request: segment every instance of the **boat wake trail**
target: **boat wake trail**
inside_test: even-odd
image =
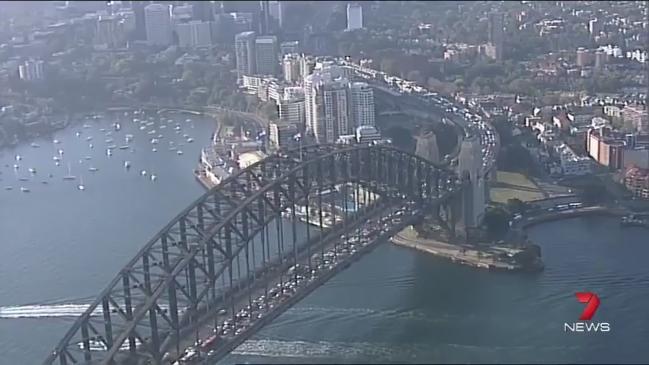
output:
[[[62,304],[40,305],[35,305],[4,306],[0,308],[0,319],[36,318],[69,317],[77,317],[84,313],[88,308],[90,304]],[[101,315],[101,308],[97,308],[91,315],[94,316]]]

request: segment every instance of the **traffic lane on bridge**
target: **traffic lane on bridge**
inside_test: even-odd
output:
[[[316,283],[329,272],[335,271],[338,265],[348,266],[350,262],[340,262],[346,260],[352,259],[373,240],[377,239],[380,234],[388,232],[391,225],[400,223],[406,212],[417,215],[417,211],[411,206],[407,206],[400,209],[393,208],[388,215],[382,215],[380,211],[376,212],[372,219],[361,224],[365,224],[364,228],[360,229],[360,234],[339,236],[340,231],[323,244],[328,247],[324,262],[319,258],[320,253],[313,254],[310,258],[317,264],[309,268],[309,254],[302,254],[298,261],[298,265],[307,270],[302,271],[296,270],[292,273],[283,272],[281,276],[270,278],[267,292],[265,286],[257,289],[251,296],[255,298],[251,305],[246,292],[239,296],[234,317],[229,309],[221,318],[229,318],[226,326],[224,322],[218,327],[222,348],[229,347],[228,353],[256,331],[252,331],[261,320],[264,324],[283,313],[282,307],[295,296],[301,286]],[[214,334],[214,327],[210,325],[202,327],[199,331],[199,338],[204,340]],[[197,353],[196,348],[198,344],[185,341],[186,347],[185,354]],[[354,226],[351,232],[358,232]],[[345,240],[337,245],[339,239]],[[314,287],[321,286],[321,282]],[[376,216],[383,217],[377,220]]]

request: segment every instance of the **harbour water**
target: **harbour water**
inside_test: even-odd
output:
[[[463,363],[486,362],[649,362],[645,343],[649,335],[649,318],[644,314],[649,303],[649,233],[641,228],[621,228],[616,220],[595,217],[564,220],[534,227],[529,236],[542,247],[546,271],[535,274],[492,273],[456,265],[437,258],[386,243],[331,280],[223,360],[225,364],[248,362],[442,362]],[[90,121],[91,128],[71,127],[50,138],[37,141],[41,148],[30,148],[30,141],[14,149],[0,149],[0,277],[0,364],[39,364],[85,306],[149,238],[204,191],[192,175],[201,147],[208,142],[215,125],[209,120],[177,116],[183,132],[176,133],[174,123],[161,130],[157,124],[140,131],[139,124],[121,121],[121,130],[107,137],[100,129],[111,130],[114,120]],[[584,306],[573,297],[576,291],[594,291],[602,302],[594,320],[611,323],[611,333],[564,333],[563,322],[576,322]],[[112,138],[117,146],[124,145],[125,134],[134,134],[127,150],[115,149],[110,157],[106,155],[106,138]],[[196,140],[181,147],[183,155],[168,149],[169,141],[184,142],[183,133]],[[63,181],[70,161],[72,174],[83,178],[85,191],[78,191],[78,181]],[[164,136],[155,147],[150,143],[152,127]],[[53,158],[59,148],[65,149],[60,166],[55,166]],[[156,182],[140,175],[141,170],[158,175]],[[29,167],[36,168],[36,176],[25,182],[17,178],[30,176]],[[18,175],[14,174],[13,163],[20,164]],[[132,163],[129,171],[124,168],[124,160]],[[29,193],[20,192],[20,185],[30,189]],[[23,157],[16,163],[16,153]],[[11,184],[14,190],[3,190]]]

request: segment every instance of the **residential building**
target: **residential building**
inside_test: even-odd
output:
[[[646,199],[649,199],[649,169],[642,169],[635,167],[630,167],[626,172],[624,178],[624,183],[627,189],[632,193],[634,197]]]
[[[34,81],[43,79],[45,75],[44,70],[44,62],[41,60],[28,60],[18,66],[19,76],[21,80],[30,81]]]
[[[590,174],[592,165],[591,160],[587,157],[578,156],[568,145],[564,144],[560,144],[555,147],[555,151],[556,151],[559,157],[561,168],[564,175],[581,175]]]
[[[279,148],[285,148],[290,147],[295,145],[295,138],[298,133],[298,128],[295,124],[291,123],[281,122],[273,122],[269,124],[269,140],[272,147]]]
[[[300,71],[302,80],[306,79],[306,77],[312,74],[315,68],[316,62],[315,58],[313,56],[307,55],[303,55],[301,56],[300,65]]]
[[[285,42],[280,43],[280,53],[282,57],[287,54],[298,53],[300,53],[300,46],[299,41],[289,41]]]
[[[367,83],[361,82],[354,82],[350,84],[350,101],[352,116],[351,121],[355,127],[364,126],[375,126],[375,110],[373,90]]]
[[[248,31],[240,33],[235,36],[235,53],[237,74],[239,80],[242,80],[243,75],[252,75],[256,73],[255,41],[256,32]]]
[[[301,59],[299,55],[295,53],[292,53],[284,55],[282,64],[283,70],[284,80],[289,83],[294,84],[302,81],[302,75],[300,71],[300,63]]]
[[[263,75],[275,75],[278,62],[277,37],[273,36],[260,36],[255,39],[255,51],[256,73]]]
[[[340,135],[345,135],[350,133],[350,112],[348,102],[348,80],[335,75],[329,70],[315,72],[307,77],[304,82],[305,86],[305,115],[307,132],[311,133],[314,136],[317,143],[334,143]]]
[[[623,118],[625,123],[629,123],[635,127],[638,132],[645,133],[649,132],[649,115],[646,106],[640,105],[627,105],[622,111]]]
[[[145,15],[146,37],[147,42],[151,45],[158,46],[169,46],[172,42],[172,34],[171,13],[170,6],[155,3],[145,6]]]
[[[363,125],[358,127],[357,127],[355,133],[357,142],[365,144],[368,143],[372,143],[375,141],[381,140],[381,135],[379,131],[374,126],[370,125]]]
[[[503,58],[504,44],[504,14],[499,12],[491,12],[488,17],[488,44],[493,51],[487,55],[494,59],[500,62]]]
[[[363,28],[363,21],[362,8],[359,4],[353,3],[347,3],[347,31],[351,31]]]

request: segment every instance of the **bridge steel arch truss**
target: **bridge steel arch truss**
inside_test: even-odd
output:
[[[144,357],[155,363],[161,363],[163,354],[179,342],[187,328],[193,327],[206,312],[214,311],[216,302],[220,306],[243,284],[270,267],[269,252],[262,253],[262,262],[249,267],[250,257],[259,256],[259,250],[269,251],[268,242],[257,245],[252,243],[272,220],[279,220],[283,212],[290,212],[295,219],[296,204],[318,207],[322,227],[322,200],[314,193],[346,183],[361,184],[385,199],[412,199],[431,206],[447,203],[459,193],[461,186],[454,172],[444,169],[416,156],[386,145],[345,147],[330,145],[318,145],[274,154],[230,177],[195,201],[149,241],[117,275],[82,315],[75,322],[43,364],[111,364]]]

